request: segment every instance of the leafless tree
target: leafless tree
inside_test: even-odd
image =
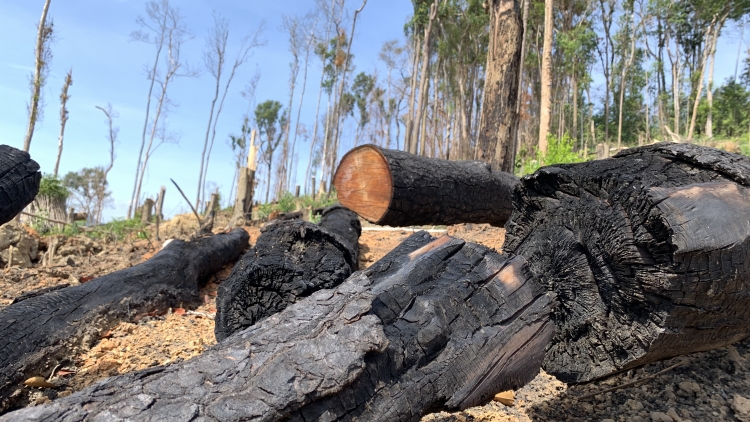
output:
[[[203,59],[205,67],[215,80],[215,89],[211,104],[210,112],[201,159],[196,200],[196,208],[201,204],[205,190],[206,178],[210,156],[216,133],[216,127],[228,91],[237,69],[248,60],[253,49],[266,43],[261,38],[265,25],[262,21],[255,32],[243,38],[241,42],[234,61],[231,66],[222,91],[221,83],[223,75],[227,70],[227,44],[229,36],[229,21],[221,16],[214,13],[214,27],[206,38],[206,49],[203,55]]]
[[[167,135],[164,122],[171,105],[168,95],[169,84],[177,77],[184,76],[195,76],[195,72],[189,69],[182,61],[180,55],[182,45],[192,38],[184,24],[184,19],[177,8],[172,7],[167,0],[151,1],[146,4],[146,18],[140,16],[136,22],[141,28],[130,35],[132,39],[150,44],[155,47],[156,52],[152,67],[146,69],[147,78],[150,82],[147,100],[146,111],[133,189],[127,215],[130,219],[133,211],[137,208],[143,179],[148,161],[153,153],[164,140],[177,139],[171,135]],[[151,107],[152,98],[156,100],[156,109],[152,114]],[[158,86],[158,91],[154,97],[154,86]],[[162,63],[162,52],[166,55]],[[154,139],[160,140],[155,146]]]
[[[63,149],[64,132],[69,116],[69,112],[66,106],[67,102],[70,97],[68,94],[68,90],[73,81],[72,78],[72,68],[66,75],[60,98],[61,102],[61,108],[60,113],[61,127],[58,142],[58,151],[54,171],[54,176],[57,177],[58,175],[59,166]]]
[[[289,166],[291,162],[290,155],[289,135],[291,124],[291,112],[293,108],[293,100],[296,83],[299,72],[299,60],[303,47],[303,41],[305,36],[302,30],[302,23],[298,17],[285,15],[282,18],[282,28],[288,34],[289,51],[292,55],[292,60],[290,64],[289,93],[286,118],[287,124],[283,134],[282,149],[282,154],[280,164],[277,170],[277,177],[276,196],[280,197],[287,184],[287,180],[290,176]]]
[[[119,113],[113,110],[112,104],[108,104],[106,108],[99,106],[94,106],[103,112],[107,118],[108,128],[108,138],[110,149],[110,161],[107,167],[103,169],[103,187],[106,186],[108,174],[113,167],[116,156],[115,153],[115,145],[117,141],[117,136],[119,132],[119,127],[113,127],[113,119],[119,117]],[[101,216],[104,205],[104,200],[107,196],[102,194],[97,197],[99,199],[96,204],[95,213],[95,222],[101,222]]]
[[[46,82],[49,71],[49,66],[52,58],[51,45],[53,38],[53,23],[51,19],[48,22],[47,17],[50,4],[50,0],[46,0],[43,9],[38,29],[35,53],[35,69],[30,80],[31,96],[30,102],[28,105],[29,121],[24,143],[24,151],[28,152],[36,124],[42,120],[42,111],[40,105],[42,102],[42,88]]]

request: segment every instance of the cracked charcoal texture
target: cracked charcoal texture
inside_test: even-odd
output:
[[[16,302],[0,310],[0,412],[25,401],[24,394],[14,394],[30,376],[47,375],[56,364],[66,361],[98,339],[100,333],[114,326],[121,320],[131,318],[135,313],[180,306],[197,301],[197,291],[199,283],[228,263],[236,259],[248,245],[249,236],[243,229],[236,229],[231,232],[187,242],[174,240],[149,260],[133,267],[114,272],[82,284],[57,290]]]
[[[335,205],[325,209],[318,225],[299,220],[275,221],[264,227],[255,247],[245,254],[235,266],[229,278],[220,285],[216,303],[215,334],[218,342],[233,334],[254,324],[258,321],[284,309],[290,304],[321,289],[336,287],[358,269],[358,240],[361,233],[361,225],[355,213],[339,205]]]
[[[554,330],[548,318],[554,296],[537,283],[521,257],[504,256],[482,246],[447,237],[425,244],[430,235],[416,233],[390,254],[367,270],[357,272],[336,288],[321,290],[218,344],[197,357],[184,362],[114,377],[54,402],[0,416],[0,421],[142,420],[261,421],[414,421],[431,410],[463,408],[487,401],[499,390],[516,388],[533,378],[539,369],[545,345]]]
[[[41,175],[38,164],[30,158],[28,153],[6,145],[0,145],[0,225],[12,220],[27,205],[35,198],[39,190]]]
[[[388,210],[376,224],[398,227],[417,225],[447,225],[463,223],[487,223],[502,228],[512,213],[512,193],[519,179],[509,173],[493,171],[488,163],[477,161],[451,161],[418,156],[406,152],[376,147],[386,159],[392,178],[393,191]]]
[[[750,158],[689,144],[661,143],[625,151],[610,159],[578,164],[549,166],[523,179],[514,196],[514,214],[508,223],[504,251],[524,256],[544,286],[557,294],[559,303],[552,316],[557,329],[543,363],[544,370],[567,382],[584,382],[665,358],[724,346],[750,336],[748,313],[750,303]]]

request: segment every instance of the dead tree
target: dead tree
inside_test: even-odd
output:
[[[165,419],[217,421],[238,420],[276,421],[329,420],[416,421],[424,414],[442,409],[461,409],[488,401],[497,391],[519,387],[535,376],[553,328],[548,320],[552,295],[543,291],[521,257],[501,255],[487,248],[445,236],[425,245],[430,236],[418,232],[372,267],[356,273],[334,290],[321,290],[188,361],[114,377],[57,401],[4,415],[0,421],[115,419],[160,420]]]
[[[100,333],[139,313],[197,302],[198,284],[223,266],[237,258],[248,244],[249,236],[244,230],[236,229],[228,234],[202,238],[190,243],[174,240],[152,258],[141,264],[109,274],[79,285],[65,288],[15,302],[0,311],[0,412],[24,401],[27,396],[20,386],[25,378],[48,373],[57,365],[66,361],[99,339]]]
[[[750,307],[750,158],[688,144],[663,143],[624,151],[610,159],[579,164],[547,167],[524,179],[514,198],[514,214],[508,223],[504,251],[524,256],[547,289],[557,293],[559,304],[552,316],[557,328],[545,358],[544,369],[566,382],[583,382],[665,358],[724,346],[750,336],[748,313]]]
[[[332,288],[340,284],[358,268],[358,240],[362,230],[356,213],[340,206],[332,206],[324,211],[319,225],[299,220],[277,221],[265,226],[254,247],[237,264],[229,278],[221,283],[216,304],[217,310],[215,332],[218,341],[222,341],[233,333],[253,325],[258,321],[284,309],[289,305],[321,289]]]
[[[0,145],[0,225],[10,221],[28,205],[36,196],[39,190],[41,179],[40,167],[35,161],[31,159],[29,154],[7,145]]]
[[[350,151],[344,156],[334,177],[334,183],[341,203],[369,221],[379,225],[402,226],[436,224],[477,223],[488,223],[502,227],[510,216],[512,209],[511,197],[513,191],[519,180],[511,174],[491,170],[490,164],[476,161],[451,161],[422,157],[400,151],[384,149],[373,145],[364,145]]]

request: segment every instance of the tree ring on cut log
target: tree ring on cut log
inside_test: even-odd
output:
[[[338,170],[334,176],[334,184],[337,188],[338,199],[343,206],[358,211],[361,216],[369,221],[378,222],[387,212],[391,201],[393,192],[392,181],[392,175],[386,158],[378,149],[367,144],[350,150],[342,159]]]

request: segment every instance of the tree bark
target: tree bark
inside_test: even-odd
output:
[[[28,391],[19,390],[22,381],[31,376],[47,373],[57,364],[75,355],[81,346],[88,347],[104,332],[124,319],[128,319],[137,312],[145,312],[197,301],[196,293],[199,282],[239,256],[248,243],[249,237],[245,230],[237,229],[228,234],[202,238],[190,243],[174,240],[151,259],[139,265],[112,273],[80,285],[69,287],[14,303],[0,311],[0,412],[26,400]]]
[[[69,112],[66,107],[67,101],[70,97],[68,94],[68,90],[72,82],[72,68],[66,75],[62,91],[60,96],[61,104],[60,116],[61,126],[58,142],[58,150],[53,173],[55,177],[57,177],[62,153],[65,127],[69,117]]]
[[[343,157],[334,179],[339,201],[346,207],[354,211],[367,220],[380,225],[403,226],[432,224],[487,223],[502,227],[510,216],[512,209],[511,199],[513,190],[519,180],[511,174],[492,170],[489,164],[475,161],[449,161],[417,156],[404,152],[380,148],[374,145],[365,145],[352,150]]]
[[[750,280],[747,252],[750,246],[750,158],[688,144],[662,143],[621,152],[612,159],[578,164],[546,167],[522,181],[514,196],[514,213],[508,224],[504,251],[524,256],[535,274],[540,276],[546,288],[557,293],[559,304],[552,317],[557,329],[545,358],[544,369],[565,382],[583,382],[665,358],[725,346],[749,336]]]
[[[554,11],[553,0],[545,0],[544,28],[543,49],[541,72],[541,90],[539,141],[538,139],[539,151],[542,155],[546,155],[548,144],[547,137],[549,133],[550,125],[551,103],[552,63],[552,51]]]
[[[10,221],[30,203],[31,203],[38,194],[42,175],[38,163],[31,159],[29,154],[7,145],[0,145],[0,225]]]
[[[518,126],[518,115],[519,77],[523,36],[523,28],[518,0],[492,0],[490,7],[490,39],[487,57],[485,90],[481,112],[475,159],[490,163],[492,170],[513,173],[515,164],[516,144],[516,133]]]
[[[264,227],[255,247],[243,256],[228,279],[221,283],[216,304],[217,310],[215,332],[218,341],[222,341],[234,333],[242,330],[302,299],[318,290],[337,286],[358,269],[358,240],[361,233],[361,225],[355,213],[340,206],[332,206],[324,211],[319,225],[299,220],[277,221]]]
[[[410,142],[414,150],[409,152],[415,153],[419,152],[420,155],[426,156],[425,151],[424,135],[421,129],[426,112],[428,93],[429,89],[431,45],[431,40],[432,28],[437,15],[437,10],[438,0],[437,0],[430,5],[429,21],[424,33],[424,38],[421,63],[422,65],[419,95],[416,111],[416,117],[414,126],[414,130],[411,134],[412,138]],[[421,149],[417,148],[420,142],[421,137]]]
[[[519,387],[536,376],[546,343],[554,329],[548,321],[552,295],[541,290],[521,258],[501,255],[487,248],[445,236],[418,249],[410,239],[426,235],[419,232],[368,270],[356,273],[335,290],[323,290],[215,346],[196,358],[166,367],[158,367],[111,378],[65,398],[0,417],[0,421],[95,419],[99,417],[140,419],[297,421],[313,420],[417,421],[423,414],[444,409],[462,409],[488,401],[499,391]]]

